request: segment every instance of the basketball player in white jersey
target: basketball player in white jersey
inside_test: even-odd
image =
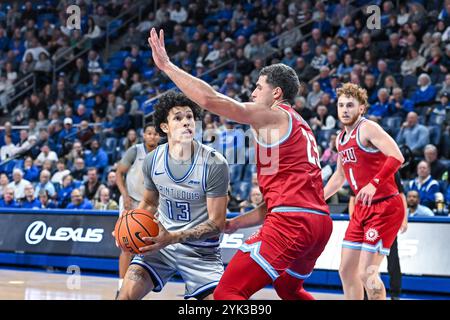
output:
[[[137,208],[143,197],[144,190],[143,189],[144,178],[142,170],[142,166],[145,156],[156,148],[161,138],[152,123],[148,123],[144,126],[143,133],[143,143],[135,144],[128,149],[119,163],[116,171],[117,177],[117,185],[121,194],[119,201],[119,214],[121,215],[124,210],[131,210]],[[132,257],[131,253],[122,251],[119,257],[119,290],[121,286],[127,269]]]
[[[214,149],[206,146],[194,139],[195,127],[195,120],[200,113],[199,107],[182,93],[168,92],[161,97],[155,107],[154,122],[159,133],[167,136],[168,142],[159,146],[146,156],[143,164],[144,182],[144,196],[138,207],[156,214],[160,232],[156,237],[143,238],[147,246],[140,248],[142,255],[135,255],[127,271],[117,299],[141,299],[151,291],[160,292],[167,281],[177,273],[181,275],[185,283],[185,298],[212,299],[212,294],[223,273],[224,269],[219,247],[220,237],[225,225],[229,176],[228,165],[224,157]]]

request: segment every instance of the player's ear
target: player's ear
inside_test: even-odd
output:
[[[166,123],[161,123],[160,126],[161,130],[165,133],[167,134],[168,132],[168,124]]]
[[[273,91],[274,99],[277,100],[281,99],[283,94],[282,89],[280,87],[276,87]]]

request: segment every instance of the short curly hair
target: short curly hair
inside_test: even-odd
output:
[[[369,107],[368,101],[368,97],[366,89],[364,89],[357,85],[352,83],[346,83],[336,90],[337,94],[337,98],[339,99],[339,97],[343,95],[347,97],[352,97],[356,99],[359,103],[365,105],[367,111],[368,105]]]
[[[159,98],[157,103],[154,107],[153,122],[158,133],[162,136],[166,136],[166,133],[162,131],[161,126],[160,128],[161,123],[166,123],[168,122],[167,118],[169,113],[172,108],[182,106],[187,106],[192,110],[195,120],[201,119],[202,111],[198,105],[194,102],[188,98],[183,93],[174,91],[170,91],[165,93]]]

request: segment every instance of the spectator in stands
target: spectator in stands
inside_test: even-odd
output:
[[[41,99],[38,94],[32,94],[30,98],[31,106],[30,104],[30,109],[29,118],[38,119],[38,112],[41,111],[46,115],[48,115],[48,107]]]
[[[104,129],[104,132],[109,135],[116,137],[120,137],[126,134],[126,133],[129,128],[130,124],[130,120],[129,116],[126,112],[125,106],[123,105],[118,105],[117,107],[116,114],[114,118],[110,124],[110,128]]]
[[[87,181],[81,186],[80,190],[82,190],[85,196],[88,200],[92,201],[99,198],[99,192],[101,187],[105,186],[99,181],[98,176],[98,172],[96,168],[94,167],[90,167],[87,171]]]
[[[135,129],[129,129],[129,130],[124,141],[124,150],[127,150],[132,146],[140,142],[139,141],[139,140]]]
[[[93,17],[89,17],[88,20],[88,27],[85,34],[84,33],[84,38],[90,39],[93,40],[99,39],[102,35],[102,32],[100,28],[95,22],[94,18]]]
[[[24,160],[23,164],[23,168],[22,169],[24,174],[23,178],[33,183],[37,182],[39,177],[39,169],[34,165],[32,157],[28,156]]]
[[[311,128],[314,132],[318,133],[319,132],[317,131],[334,129],[336,125],[336,119],[332,116],[328,114],[328,110],[326,106],[322,105],[319,104],[317,108],[317,115],[310,120]]]
[[[74,124],[78,124],[82,122],[83,121],[90,121],[90,113],[87,109],[85,105],[81,103],[81,104],[78,105],[77,110],[74,116],[73,117],[73,121]],[[72,119],[68,118],[67,117],[64,121],[67,119],[68,123],[70,119],[71,122],[72,120]],[[72,131],[76,132],[77,131],[74,127],[73,129],[75,129]]]
[[[87,151],[85,154],[85,162],[87,167],[96,167],[99,172],[103,172],[103,168],[104,169],[107,167],[108,163],[108,157],[105,151],[101,148],[98,140],[95,139],[91,141],[90,147],[91,149],[89,153]]]
[[[37,165],[42,165],[44,161],[49,160],[53,162],[54,163],[58,161],[58,157],[55,151],[50,150],[49,144],[48,143],[44,143],[41,148],[41,152],[38,156],[36,160]]]
[[[141,42],[141,36],[139,32],[136,29],[135,24],[131,23],[128,28],[127,33],[125,38],[122,42],[122,44],[121,48],[123,49],[130,50],[130,49],[133,45],[140,46]]]
[[[312,59],[310,64],[315,70],[319,71],[321,67],[325,65],[326,61],[326,57],[323,53],[323,47],[319,45],[315,49],[315,54]]]
[[[17,151],[17,148],[15,144],[13,144],[12,139],[10,135],[6,135],[5,134],[4,139],[5,144],[1,147],[0,152],[0,158],[2,162],[10,158],[14,157]]]
[[[188,15],[187,11],[185,9],[178,0],[177,2],[174,2],[172,7],[169,10],[170,16],[170,20],[175,22],[178,24],[183,24],[187,21]]]
[[[3,194],[3,198],[1,199],[0,200],[0,207],[3,208],[19,208],[19,206],[15,199],[14,198],[14,193],[15,195],[14,189],[8,186],[9,187],[4,188]]]
[[[25,187],[25,197],[22,202],[21,200],[20,206],[21,208],[30,209],[37,209],[41,206],[40,202],[35,195],[35,191],[33,186],[30,184],[26,186]]]
[[[296,60],[296,64],[294,68],[300,80],[301,81],[306,82],[310,82],[310,81],[318,72],[308,64],[306,64],[305,59],[302,57],[298,57]]]
[[[80,189],[74,189],[71,194],[71,203],[68,204],[67,209],[84,210],[89,210],[93,209],[93,207],[91,203],[88,199],[84,198]]]
[[[88,69],[86,68],[84,60],[80,58],[79,57],[76,61],[76,67],[72,73],[70,74],[69,81],[72,87],[74,88],[79,85],[86,85],[90,82],[90,77]]]
[[[25,197],[25,192],[24,194],[25,187],[31,183],[27,180],[23,179],[23,172],[20,168],[15,168],[12,175],[13,177],[13,181],[8,184],[9,189],[11,187],[14,192],[14,198],[15,200],[19,200]]]
[[[84,159],[82,157],[78,157],[76,158],[75,158],[73,166],[71,170],[73,178],[78,181],[79,181],[83,182],[87,180],[86,174],[87,176],[87,171]]]
[[[84,159],[84,152],[82,144],[80,141],[77,140],[73,143],[72,148],[68,154],[64,157],[66,158],[68,163],[68,167],[69,167],[74,164],[76,158],[79,158]]]
[[[412,101],[403,97],[403,90],[400,88],[394,88],[393,93],[389,98],[390,106],[391,104],[390,112],[389,116],[398,116],[402,118],[406,117],[407,113],[411,112],[414,109]]]
[[[295,111],[301,115],[304,120],[309,121],[313,116],[313,111],[309,108],[306,107],[306,102],[305,98],[301,96],[297,96],[294,101],[294,105],[293,107]]]
[[[422,156],[424,147],[429,143],[429,133],[428,129],[424,126],[418,123],[418,117],[417,113],[413,112],[409,112],[407,115],[406,121],[402,124],[401,128],[396,138],[396,140],[399,145],[406,144],[412,151],[415,155]]]
[[[239,91],[240,87],[237,83],[236,78],[234,74],[230,72],[231,73],[228,73],[224,81],[224,82],[219,91],[220,92],[224,94],[231,88],[235,90],[236,92]]]
[[[71,199],[71,195],[72,191],[76,188],[74,183],[73,178],[70,174],[65,175],[62,179],[61,187],[57,195],[58,203],[58,207],[61,208],[66,208],[69,203],[70,203]]]
[[[320,160],[322,166],[324,167],[327,165],[334,169],[336,166],[338,158],[338,154],[336,146],[336,142],[337,136],[336,134],[331,134],[329,139],[328,148],[324,151]]]
[[[283,28],[283,32],[281,36],[279,37],[278,42],[278,47],[281,48],[293,47],[294,46],[301,41],[302,37],[303,37],[300,28],[296,28],[295,25],[294,19],[290,18],[288,18],[285,22]]]
[[[40,183],[36,184],[35,196],[38,196],[39,190],[47,190],[51,198],[55,197],[56,195],[56,191],[55,187],[51,181],[50,180],[51,174],[49,170],[45,169],[43,169],[40,173],[39,182]]]
[[[439,181],[440,180],[447,181],[448,177],[448,170],[447,166],[438,159],[438,151],[437,147],[431,144],[429,144],[425,146],[424,151],[424,155],[425,161],[429,164],[430,168],[430,173],[432,178]]]
[[[409,47],[407,53],[406,58],[401,64],[401,72],[402,76],[413,75],[415,75],[418,69],[422,67],[425,63],[426,61],[424,57],[420,55],[419,54],[417,48],[413,47]]]
[[[0,176],[0,198],[3,198],[3,194],[6,187],[7,189],[7,187],[9,183],[9,179],[7,174],[5,173],[1,173]]]
[[[54,173],[51,179],[51,182],[55,185],[62,185],[63,177],[64,177],[70,174],[70,169],[69,171],[66,167],[66,164],[64,159],[59,159],[56,164],[57,171]]]
[[[315,110],[320,102],[321,98],[324,94],[324,91],[321,89],[320,84],[318,81],[314,81],[312,85],[312,91],[308,93],[308,95],[306,101],[306,107],[307,107],[311,110]]]
[[[348,53],[344,55],[344,59],[342,63],[338,66],[336,73],[339,77],[342,77],[351,73],[353,69],[353,60],[351,54]]]
[[[370,106],[369,110],[368,111],[368,115],[370,115],[374,116],[380,120],[388,115],[391,108],[391,104],[389,102],[389,94],[387,89],[386,88],[382,88],[378,90],[378,100],[374,105]]]
[[[245,200],[239,204],[240,208],[240,213],[243,214],[247,212],[252,210],[261,204],[263,200],[261,191],[260,190],[259,186],[255,186],[251,188],[250,197],[250,201]]]
[[[100,191],[100,199],[95,201],[94,208],[97,210],[118,210],[119,208],[118,203],[114,200],[110,198],[110,191],[107,187],[103,187]]]
[[[431,83],[431,79],[429,75],[423,73],[419,76],[417,85],[420,87],[415,91],[413,96],[411,100],[414,104],[416,110],[421,107],[427,106],[433,103],[435,99],[437,92],[435,86]],[[420,109],[425,110],[425,107]]]
[[[445,77],[445,79],[442,84],[441,86],[441,90],[440,90],[438,95],[441,96],[444,94],[448,94],[446,95],[450,97],[450,73],[448,73]]]
[[[433,179],[430,173],[430,168],[429,164],[425,161],[420,161],[417,167],[417,178],[410,180],[408,184],[408,191],[415,190],[419,192],[420,198],[420,203],[430,208],[434,208],[435,204],[435,195],[439,190],[439,183]]]
[[[38,196],[38,197],[40,204],[40,209],[53,209],[57,208],[56,204],[49,198],[49,195],[47,190],[40,190]]]
[[[410,190],[412,191],[407,192],[407,212],[409,217],[414,216],[434,216],[434,215],[433,211],[429,208],[425,206],[420,204],[421,200],[420,197],[419,192],[415,190]]]
[[[58,143],[60,144],[64,144],[65,142],[69,142],[74,141],[76,137],[77,129],[73,127],[73,120],[70,118],[66,117],[64,120],[63,125],[64,123],[64,129],[60,132],[59,137]]]
[[[376,83],[376,79],[374,75],[370,73],[366,73],[364,77],[364,82],[363,86],[364,88],[367,92],[368,97],[368,101],[371,105],[376,103],[378,98],[378,93]]]
[[[103,64],[101,60],[100,55],[94,50],[90,50],[88,56],[87,62],[87,66],[88,72],[92,74],[95,73],[99,74],[103,73]]]
[[[119,199],[121,195],[119,188],[116,181],[116,172],[114,171],[110,171],[107,176],[107,178],[106,187],[109,189],[110,193],[110,198],[116,202],[119,203]]]

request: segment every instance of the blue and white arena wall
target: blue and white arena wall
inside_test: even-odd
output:
[[[0,212],[0,264],[32,267],[51,266],[65,268],[75,264],[82,269],[109,272],[116,272],[118,268],[118,259],[119,251],[111,234],[118,216],[118,211],[95,211],[6,209],[2,208]],[[435,217],[427,218],[411,217],[407,232],[398,236],[399,255],[403,278],[402,289],[408,291],[450,294],[450,217]],[[326,286],[341,286],[338,273],[342,241],[348,222],[348,214],[333,214],[333,233],[327,246],[316,264],[315,271],[306,281],[306,285]],[[221,243],[222,255],[226,265],[248,236],[258,229],[258,227],[239,230],[233,234],[223,236]],[[387,265],[385,258],[381,269],[386,286],[390,287],[386,277]]]

